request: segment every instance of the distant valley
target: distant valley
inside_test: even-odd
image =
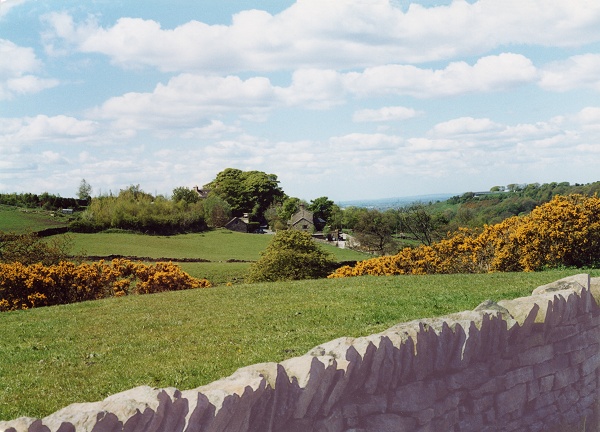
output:
[[[383,210],[391,208],[398,208],[416,202],[421,202],[426,204],[431,202],[444,201],[452,197],[461,194],[442,193],[438,194],[419,195],[404,197],[397,197],[377,199],[367,199],[361,200],[341,201],[336,203],[342,208],[351,207],[363,207]]]

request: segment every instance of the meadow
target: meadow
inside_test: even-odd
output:
[[[208,262],[177,262],[179,266],[193,277],[209,279],[213,285],[242,282],[247,271],[251,261],[256,261],[271,239],[272,235],[262,234],[247,234],[221,229],[201,233],[185,234],[170,236],[152,236],[130,233],[114,232],[91,234],[68,233],[71,240],[71,251],[72,255],[95,256],[117,255],[158,259],[171,259],[175,261],[184,259],[203,260]],[[323,249],[333,254],[338,262],[362,260],[368,258],[367,254],[323,244]]]
[[[397,323],[424,317],[438,316],[475,307],[485,299],[499,300],[529,295],[535,287],[580,272],[576,270],[554,270],[536,273],[505,273],[458,275],[363,277],[230,286],[117,298],[0,314],[0,351],[2,355],[0,374],[0,421],[25,416],[43,417],[71,403],[101,400],[109,395],[141,385],[190,389],[229,375],[238,368],[260,362],[278,361],[303,354],[318,344],[343,336],[359,337],[381,331]]]
[[[50,228],[64,227],[67,226],[68,218],[60,213],[42,210],[24,209],[16,207],[4,205],[0,205],[0,231],[19,233],[25,233],[29,231],[39,231]]]

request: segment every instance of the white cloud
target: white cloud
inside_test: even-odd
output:
[[[343,102],[343,90],[337,73],[329,71],[303,70],[294,73],[289,87],[274,86],[267,77],[252,77],[245,79],[235,76],[222,77],[211,75],[180,74],[172,78],[165,84],[159,83],[152,92],[140,93],[129,93],[108,99],[100,106],[87,111],[89,118],[113,121],[114,128],[131,131],[146,130],[160,131],[167,129],[181,130],[186,129],[199,131],[198,124],[204,124],[208,122],[223,122],[222,117],[228,114],[233,114],[250,121],[264,121],[273,108],[300,107],[311,109],[326,109]]]
[[[580,122],[585,125],[589,125],[593,124],[600,125],[600,107],[586,107],[578,113],[577,117]]]
[[[0,20],[5,16],[7,15],[10,10],[14,7],[26,2],[28,0],[0,0]]]
[[[471,117],[463,117],[436,124],[432,129],[431,134],[438,136],[445,136],[478,135],[488,134],[497,132],[503,129],[503,126],[494,122],[487,118],[476,119]]]
[[[499,55],[487,56],[480,59],[472,66],[464,62],[453,62],[443,69],[423,69],[410,65],[388,65],[372,67],[360,72],[353,72],[345,74],[343,78],[346,88],[353,93],[363,96],[392,94],[405,95],[421,98],[455,95],[472,92],[489,92],[509,89],[513,87],[536,81],[538,74],[536,68],[529,59],[520,54],[504,53]]]
[[[353,116],[353,122],[378,122],[401,121],[416,117],[421,114],[421,113],[411,108],[407,108],[402,106],[391,106],[378,109],[365,109],[356,111]]]
[[[109,99],[100,106],[89,111],[88,115],[92,118],[112,120],[118,129],[133,131],[143,129],[157,130],[173,128],[197,128],[198,123],[204,123],[230,112],[249,115],[257,115],[279,103],[276,90],[266,78],[256,77],[245,80],[235,76],[222,77],[182,74],[170,79],[167,84],[158,84],[151,93],[129,93]]]
[[[567,147],[573,143],[576,138],[576,134],[564,128],[554,118],[549,121],[530,124],[507,125],[498,123],[486,118],[463,117],[436,124],[429,132],[427,137],[432,137],[419,142],[422,146],[426,143],[445,143],[444,145],[457,145],[466,148],[479,148],[488,151],[496,149],[502,151],[520,146],[544,148],[553,147]]]
[[[534,80],[538,74],[528,58],[513,54],[502,54],[482,58],[472,66],[462,62],[450,64],[447,68],[440,70],[419,69],[413,66],[388,65],[357,72],[342,73],[331,70],[303,69],[294,72],[289,87],[274,86],[268,78],[257,76],[245,79],[235,76],[198,75],[187,73],[177,75],[164,84],[159,83],[152,92],[133,92],[111,98],[98,107],[88,111],[88,118],[110,121],[117,130],[128,131],[133,135],[140,130],[162,131],[167,130],[197,129],[199,124],[215,121],[223,121],[223,116],[233,114],[250,121],[265,121],[272,110],[299,107],[309,109],[328,109],[344,103],[347,95],[367,96],[397,94],[426,98],[453,95],[471,92],[489,92],[507,88]],[[410,108],[392,106],[374,110],[359,110],[354,117],[355,122],[405,120],[421,114]]]
[[[42,65],[41,61],[37,58],[33,49],[19,46],[8,40],[0,39],[0,100],[7,100],[21,94],[32,94],[58,85],[58,81],[54,79],[46,79],[31,74],[40,70]]]
[[[549,90],[562,92],[578,88],[590,88],[600,92],[600,54],[585,54],[581,55],[573,56],[566,60],[550,63],[543,68],[540,84],[542,88]]]
[[[304,106],[308,108],[321,109],[326,109],[343,102],[343,89],[339,74],[336,71],[330,70],[306,69],[302,69],[294,72],[292,76],[292,82],[289,88],[277,88],[277,94],[285,105],[292,106]]]
[[[450,5],[427,8],[413,3],[405,13],[387,0],[300,0],[274,17],[264,11],[250,10],[234,15],[231,25],[208,25],[194,20],[171,29],[164,29],[155,21],[132,18],[121,18],[112,26],[105,28],[90,20],[75,24],[69,16],[53,14],[46,18],[51,29],[45,37],[50,48],[66,43],[81,51],[106,54],[115,63],[125,67],[150,66],[165,71],[255,71],[368,67],[384,63],[414,63],[451,59],[461,55],[475,55],[505,46],[523,44],[538,44],[546,46],[575,46],[600,41],[600,3],[586,0],[480,0],[472,3],[462,0],[453,1]]]
[[[44,115],[38,115],[34,117],[14,118],[0,118],[0,147],[7,147],[18,146],[24,143],[29,143],[37,141],[52,142],[71,142],[88,141],[93,138],[98,131],[98,124],[92,121],[86,120],[79,120],[72,117],[61,115],[51,117]]]
[[[180,134],[181,138],[190,139],[217,139],[221,137],[226,134],[239,133],[240,129],[236,127],[229,126],[221,121],[212,120],[208,125],[201,127],[194,127],[186,130]]]
[[[380,134],[367,134],[354,133],[341,136],[333,137],[329,140],[335,151],[346,152],[350,150],[357,152],[384,152],[392,149],[396,149],[402,145],[404,141],[401,137],[392,135]]]
[[[592,125],[600,115],[600,108],[589,107],[571,116],[537,123],[503,124],[488,118],[462,117],[439,123],[426,134],[407,136],[377,133],[348,133],[319,140],[273,141],[248,134],[217,121],[189,132],[188,138],[204,137],[193,144],[176,140],[166,148],[163,142],[137,146],[134,140],[124,140],[119,147],[97,146],[94,152],[82,151],[80,147],[44,148],[40,137],[65,136],[84,136],[99,126],[67,118],[0,119],[0,130],[11,132],[19,128],[19,122],[28,126],[28,141],[21,135],[21,141],[32,144],[21,149],[1,144],[10,142],[0,139],[0,171],[30,176],[33,171],[37,180],[49,176],[45,184],[35,184],[40,190],[75,191],[79,179],[86,178],[97,188],[117,190],[131,184],[141,184],[145,190],[167,193],[177,185],[207,184],[223,167],[234,166],[244,170],[257,169],[278,174],[285,191],[291,195],[316,189],[319,195],[337,196],[364,193],[363,183],[367,182],[373,190],[372,196],[389,196],[415,182],[430,182],[442,192],[444,184],[456,187],[456,177],[483,178],[491,172],[502,171],[504,179],[518,181],[525,173],[534,180],[543,170],[557,172],[575,166],[589,167],[597,161],[600,130],[586,129],[581,125]]]

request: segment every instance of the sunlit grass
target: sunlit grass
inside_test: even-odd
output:
[[[66,217],[57,212],[52,212],[41,210],[23,209],[4,205],[0,205],[0,231],[6,232],[23,233],[31,231],[39,231],[49,228],[62,227],[67,226],[68,221]]]
[[[178,263],[184,271],[195,277],[209,279],[214,285],[230,283],[242,283],[251,262],[258,260],[261,253],[272,239],[271,235],[244,234],[225,230],[216,230],[203,233],[187,234],[171,236],[151,236],[128,233],[106,233],[86,234],[72,233],[68,234],[72,242],[71,251],[73,255],[101,256],[118,255],[137,257],[180,259],[188,258],[205,260],[210,262]],[[334,255],[338,262],[363,260],[371,256],[355,251],[337,248],[332,245],[320,244],[323,249]]]
[[[84,253],[88,255],[108,255],[115,254],[120,255],[159,258],[193,258],[214,261],[240,260],[249,261],[257,260],[272,238],[272,235],[246,234],[221,229],[201,233],[185,234],[170,236],[155,236],[127,233],[98,233],[92,234],[70,233],[72,240],[72,254]],[[355,251],[339,249],[334,246],[322,245],[325,249],[334,254],[339,261],[366,259],[367,255]]]
[[[381,331],[399,322],[473,308],[487,298],[496,300],[528,295],[537,286],[577,273],[576,269],[538,273],[502,273],[478,275],[455,275],[370,277],[232,286],[120,298],[0,314],[0,420],[6,420],[25,415],[42,417],[71,403],[100,400],[109,395],[140,385],[163,387],[194,388],[228,375],[240,367],[260,362],[277,361],[303,354],[316,345],[341,336],[362,336]]]
[[[85,234],[75,233],[69,234],[72,238],[72,250],[74,254],[84,253],[88,255],[117,255],[159,258],[188,258],[203,259],[211,261],[242,260],[256,260],[259,254],[268,244],[271,236],[245,234],[224,230],[216,230],[203,233],[184,234],[171,236],[154,236],[126,233],[105,233]]]

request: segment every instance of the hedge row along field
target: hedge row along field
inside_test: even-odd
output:
[[[596,265],[600,260],[600,198],[580,195],[557,196],[547,203],[537,207],[528,215],[511,217],[498,224],[486,226],[479,230],[463,229],[432,245],[404,249],[394,256],[385,256],[362,261],[351,267],[345,265],[329,276],[331,278],[367,275],[431,274],[535,271],[563,266],[583,267]]]
[[[116,297],[131,294],[142,294],[207,287],[212,286],[208,280],[194,278],[185,273],[176,265],[169,262],[159,262],[154,265],[147,265],[122,259],[114,259],[109,265],[103,261],[79,264],[63,261],[56,265],[46,266],[39,264],[24,265],[18,262],[7,264],[0,264],[0,311],[6,311],[100,299],[110,297]]]

